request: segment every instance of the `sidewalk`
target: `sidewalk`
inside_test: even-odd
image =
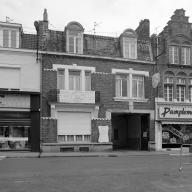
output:
[[[109,157],[128,156],[140,156],[159,155],[179,155],[180,153],[180,151],[112,151],[110,152],[45,152],[41,153],[41,157]],[[37,152],[0,152],[0,158],[37,158],[39,157],[39,153]],[[183,152],[183,155],[192,155],[191,153],[189,153]]]

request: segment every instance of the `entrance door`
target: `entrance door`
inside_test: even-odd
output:
[[[142,115],[141,118],[141,150],[148,150],[148,146],[149,134],[149,115]]]
[[[113,115],[112,113],[112,118],[113,138],[113,148],[115,149],[119,149],[138,150],[148,150],[148,140],[149,120],[149,115],[145,114],[128,114],[126,113],[122,114],[114,113]]]

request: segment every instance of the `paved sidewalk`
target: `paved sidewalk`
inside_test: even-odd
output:
[[[128,156],[141,156],[160,155],[179,155],[180,153],[180,151],[112,151],[110,152],[45,152],[41,153],[40,157],[109,157]],[[0,159],[7,158],[37,158],[39,157],[39,153],[37,152],[0,152]],[[183,152],[183,155],[192,155],[191,153]]]

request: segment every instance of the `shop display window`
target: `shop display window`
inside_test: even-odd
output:
[[[25,149],[29,148],[28,136],[29,134],[29,126],[0,126],[0,150],[8,150],[21,149]]]
[[[178,124],[176,125],[163,125],[162,128],[162,147],[165,148],[169,147],[169,148],[173,147],[178,147],[182,144],[188,145],[186,144],[192,144],[192,125],[188,125]]]

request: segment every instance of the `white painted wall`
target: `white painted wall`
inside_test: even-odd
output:
[[[15,68],[15,67],[20,69],[20,90],[25,91],[33,91],[40,92],[40,63],[36,63],[36,53],[29,52],[25,52],[20,50],[16,51],[8,50],[9,49],[5,50],[1,49],[0,52],[0,69],[1,71],[2,67],[7,68]],[[4,83],[4,89],[7,85],[7,88],[11,88],[9,87],[8,87],[10,83],[5,80]]]

